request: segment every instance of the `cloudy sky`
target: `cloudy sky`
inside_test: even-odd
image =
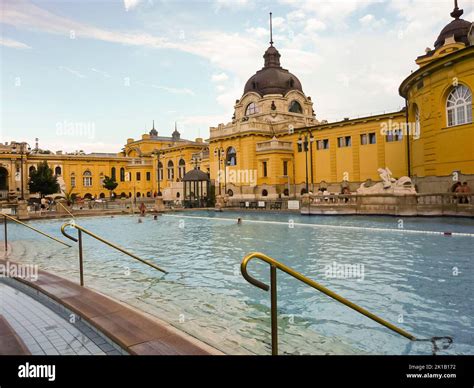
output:
[[[404,104],[397,91],[400,83],[416,66],[414,59],[432,45],[443,26],[450,22],[454,1],[394,0],[271,0],[185,0],[125,0],[119,1],[63,0],[51,1],[1,0],[0,70],[1,82],[0,141],[27,141],[33,146],[35,137],[40,138],[40,147],[52,149],[118,152],[129,137],[136,138],[149,131],[153,120],[160,135],[170,135],[176,122],[184,138],[208,137],[208,127],[230,121],[235,100],[241,97],[245,81],[263,65],[263,54],[269,42],[268,12],[274,12],[274,43],[282,55],[281,64],[300,78],[305,93],[313,98],[317,118],[332,121],[400,109]],[[458,0],[466,20],[474,21],[473,0]]]

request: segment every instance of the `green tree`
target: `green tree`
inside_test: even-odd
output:
[[[114,180],[116,179],[106,176],[105,175],[103,182],[103,187],[108,190],[110,191],[110,196],[112,195],[112,191],[115,190],[118,185],[118,183]]]
[[[52,169],[48,165],[47,161],[43,161],[38,165],[37,169],[31,172],[30,176],[29,183],[28,182],[30,192],[35,193],[39,193],[43,196],[52,194],[60,192],[60,186],[57,180],[57,178],[54,174]]]

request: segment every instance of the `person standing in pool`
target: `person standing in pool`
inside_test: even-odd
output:
[[[142,202],[139,209],[140,210],[140,214],[143,218],[145,215],[146,211],[146,207],[144,203]]]

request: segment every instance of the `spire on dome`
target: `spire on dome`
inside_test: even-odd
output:
[[[180,140],[180,134],[178,130],[177,129],[177,124],[175,121],[175,128],[173,134],[172,132],[172,137],[173,141],[177,141]]]
[[[158,131],[155,129],[154,124],[154,119],[153,122],[153,126],[152,131],[151,129],[149,133],[151,137],[157,137],[158,135]]]
[[[454,0],[454,9],[450,14],[453,18],[458,19],[463,15],[463,9],[459,9],[458,5],[458,1],[456,0]]]
[[[270,45],[273,46],[273,41],[272,26],[272,12],[270,12]]]

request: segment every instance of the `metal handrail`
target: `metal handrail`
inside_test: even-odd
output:
[[[168,272],[157,266],[156,265],[145,260],[106,240],[97,235],[90,231],[76,224],[74,220],[69,222],[65,223],[61,226],[61,231],[64,236],[79,244],[79,253],[80,275],[80,283],[82,287],[84,285],[83,266],[83,260],[82,237],[82,232],[109,246],[139,261],[163,273],[167,274]],[[68,227],[72,227],[78,230],[78,239],[68,234],[65,230]]]
[[[254,252],[245,256],[241,264],[241,273],[246,280],[253,285],[265,291],[271,290],[271,319],[272,355],[278,355],[278,336],[277,313],[277,287],[276,270],[278,269],[323,293],[352,309],[410,340],[417,341],[416,337],[400,328],[379,317],[365,309],[344,298],[318,283],[308,278],[300,273],[268,256],[262,253]],[[266,284],[250,276],[247,271],[247,266],[250,261],[255,258],[264,261],[270,265],[270,287]]]
[[[56,203],[60,205],[72,218],[76,218],[75,217],[61,202],[57,201]]]
[[[13,217],[3,213],[0,213],[0,215],[4,217],[4,238],[5,250],[5,254],[7,254],[8,250],[8,228],[7,221],[8,219],[13,221],[40,234],[48,238],[68,247],[72,246],[54,237],[20,221]]]

